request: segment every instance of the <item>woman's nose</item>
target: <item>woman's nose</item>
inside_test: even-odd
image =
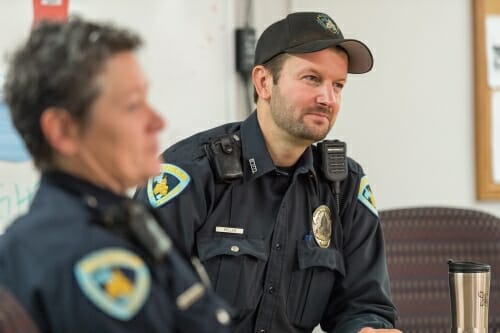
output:
[[[150,119],[151,128],[158,131],[164,128],[165,128],[168,123],[166,119],[167,118],[162,117],[154,108],[150,108],[151,114],[151,121]]]

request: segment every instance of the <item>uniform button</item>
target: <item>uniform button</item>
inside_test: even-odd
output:
[[[223,325],[227,325],[228,324],[230,320],[230,316],[228,312],[226,310],[222,309],[218,309],[216,312],[216,317],[219,323]]]
[[[239,252],[240,248],[238,246],[234,245],[232,246],[231,246],[230,250],[233,252]]]
[[[265,329],[261,329],[256,332],[258,333],[265,333],[268,331]]]
[[[97,199],[93,196],[90,196],[90,195],[85,198],[86,202],[89,207],[93,208],[97,207],[98,201],[97,203]]]
[[[268,289],[268,291],[271,295],[272,294],[275,292],[275,288],[272,286],[271,285]]]
[[[276,243],[275,246],[276,250],[281,250],[281,244],[280,243]]]

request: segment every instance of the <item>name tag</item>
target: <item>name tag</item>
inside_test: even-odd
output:
[[[223,233],[238,234],[242,234],[244,233],[244,229],[242,228],[224,227],[220,226],[216,226],[215,231],[218,232]]]

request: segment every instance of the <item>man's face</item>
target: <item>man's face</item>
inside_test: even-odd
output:
[[[147,100],[147,82],[134,54],[130,52],[122,52],[112,57],[107,63],[103,71],[97,79],[97,83],[101,90],[100,95],[91,106],[89,121],[81,131],[79,157],[87,165],[91,165],[96,172],[110,176],[124,188],[133,187],[146,181],[148,177],[155,175],[160,171],[159,150],[157,134],[164,126],[164,121],[151,107]]]
[[[277,126],[295,139],[314,142],[322,140],[328,133],[334,124],[340,107],[342,90],[346,82],[348,65],[347,55],[342,51],[331,49],[325,49],[317,52],[291,55],[285,60],[277,84],[273,85],[270,103],[271,116]]]

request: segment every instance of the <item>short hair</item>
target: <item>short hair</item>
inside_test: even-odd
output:
[[[289,58],[289,54],[285,53],[282,53],[271,59],[262,65],[270,72],[270,73],[273,79],[273,84],[277,84],[280,76],[283,65],[286,59]],[[254,102],[256,103],[258,99],[258,95],[254,86]]]
[[[109,24],[86,21],[78,17],[73,17],[64,22],[42,21],[32,30],[26,42],[15,51],[10,61],[4,88],[5,101],[9,107],[14,125],[21,136],[37,167],[43,170],[53,165],[53,150],[41,131],[40,120],[41,114],[49,107],[63,108],[76,120],[83,123],[87,120],[90,108],[100,92],[96,79],[103,70],[106,63],[113,55],[123,51],[135,51],[142,43],[141,38],[135,33]]]

